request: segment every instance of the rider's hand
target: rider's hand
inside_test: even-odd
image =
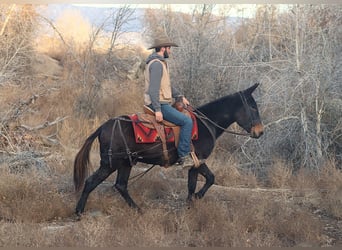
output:
[[[156,111],[155,113],[155,117],[157,122],[162,122],[163,120],[163,116],[161,111]]]
[[[186,106],[187,106],[191,103],[183,96],[183,102],[185,105]]]

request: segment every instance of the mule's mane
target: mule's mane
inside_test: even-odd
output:
[[[210,112],[212,108],[218,109],[222,109],[221,108],[226,110],[228,108],[224,105],[221,104],[235,104],[234,106],[236,106],[236,103],[239,99],[240,100],[239,94],[237,91],[236,93],[230,94],[219,98],[210,102],[204,104],[196,108],[207,115],[209,115],[210,114],[206,112]],[[231,108],[230,106],[229,108]]]

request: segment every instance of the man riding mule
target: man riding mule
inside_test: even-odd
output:
[[[125,200],[130,207],[140,210],[139,206],[134,201],[127,190],[131,170],[136,162],[140,162],[155,165],[163,166],[164,162],[163,146],[160,141],[153,143],[136,143],[132,119],[128,116],[119,116],[108,120],[104,123],[93,133],[88,137],[75,158],[74,165],[74,183],[76,191],[83,189],[79,200],[76,206],[76,214],[79,215],[83,213],[89,194],[110,175],[117,170],[116,180],[114,186]],[[210,187],[215,182],[215,177],[208,167],[205,160],[209,157],[213,150],[217,139],[225,132],[236,134],[242,134],[226,129],[235,122],[246,131],[243,135],[249,136],[253,138],[259,138],[263,133],[263,126],[259,114],[257,105],[252,95],[253,91],[257,88],[258,84],[254,85],[244,90],[233,94],[227,95],[198,107],[194,108],[194,112],[198,129],[198,138],[192,142],[197,156],[201,164],[197,167],[191,167],[188,171],[188,195],[187,199],[190,203],[193,198],[202,198]],[[95,139],[99,139],[101,161],[100,166],[91,176],[87,177],[89,162],[89,157],[92,145]],[[170,164],[176,163],[179,157],[176,146],[174,142],[167,142],[166,145]],[[198,175],[202,175],[205,179],[204,185],[196,192]]]
[[[172,42],[167,37],[163,36],[154,40],[154,44],[148,49],[156,49],[146,60],[145,77],[145,88],[144,99],[145,105],[152,109],[155,113],[156,122],[162,122],[164,119],[180,127],[179,142],[177,146],[178,158],[179,156],[178,163],[184,167],[191,167],[196,165],[190,154],[191,146],[191,134],[193,123],[189,116],[184,115],[184,114],[171,106],[174,98],[179,98],[184,105],[189,105],[189,101],[175,88],[171,84],[169,73],[169,68],[166,60],[171,53],[171,46],[179,47],[178,45]]]

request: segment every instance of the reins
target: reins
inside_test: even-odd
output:
[[[200,111],[196,110],[199,114],[194,113],[196,114],[195,115],[201,120],[202,119],[204,119],[208,121],[213,125],[218,128],[222,130],[223,132],[236,135],[246,136],[250,136],[250,134],[248,133],[244,133],[232,131],[225,128],[219,125],[210,119],[202,113]]]
[[[204,114],[197,109],[192,107],[191,105],[188,105],[193,111],[197,111],[193,113],[201,120],[203,119],[206,120],[216,127],[220,129],[224,132],[231,134],[243,136],[252,136],[248,133],[244,133],[232,131],[225,128],[219,125],[215,122],[213,121]],[[248,115],[251,121],[252,121],[252,116],[251,118],[250,110],[246,107],[248,106],[244,96],[239,92],[240,97],[244,106],[248,113]],[[186,106],[186,108],[190,113],[190,111]]]
[[[135,179],[139,177],[139,179],[149,172],[149,171],[157,165],[154,164],[146,170],[140,173],[135,175],[135,176],[130,177],[129,180],[131,180]]]
[[[126,155],[128,156],[131,166],[133,165],[132,154],[136,155],[144,151],[138,152],[134,152],[132,153],[129,149],[125,138],[122,131],[121,125],[118,121],[122,120],[123,121],[127,121],[132,122],[132,120],[123,118],[116,118],[112,128],[112,131],[110,145],[108,152],[110,167],[112,167],[112,158],[113,154],[111,146],[114,135],[114,131],[116,126],[118,125],[120,133],[125,145],[126,149]],[[194,113],[196,117],[204,123],[203,120],[207,121],[213,125],[217,128],[221,129],[223,132],[236,135],[245,136],[252,136],[248,133],[244,133],[232,131],[225,128],[213,121],[200,111],[190,105],[184,108],[189,111]],[[243,105],[246,110],[246,111],[252,123],[252,116],[249,109],[248,110],[248,105],[244,95],[239,92],[239,95],[242,101]],[[149,168],[145,171],[134,176],[128,179],[130,180],[143,177],[146,174],[153,168],[155,167],[155,164]],[[214,140],[215,140],[214,136],[212,132],[208,126],[206,125]],[[155,146],[159,146],[159,143],[158,145]]]

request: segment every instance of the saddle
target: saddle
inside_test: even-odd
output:
[[[155,118],[155,114],[153,110],[144,104],[143,109],[144,113],[139,113],[131,115],[130,118],[132,120],[136,143],[152,143],[160,141],[162,142],[164,160],[166,168],[169,163],[169,159],[167,147],[166,142],[174,142],[176,147],[178,146],[180,131],[180,127],[170,122],[164,120],[161,122],[157,122]],[[180,112],[182,112],[190,117],[193,121],[192,140],[198,139],[198,130],[196,117],[193,113],[184,109]],[[191,142],[191,155],[196,163],[195,166],[199,166],[199,160],[194,152],[194,148]],[[176,104],[173,106],[180,111],[179,107],[177,108]]]

